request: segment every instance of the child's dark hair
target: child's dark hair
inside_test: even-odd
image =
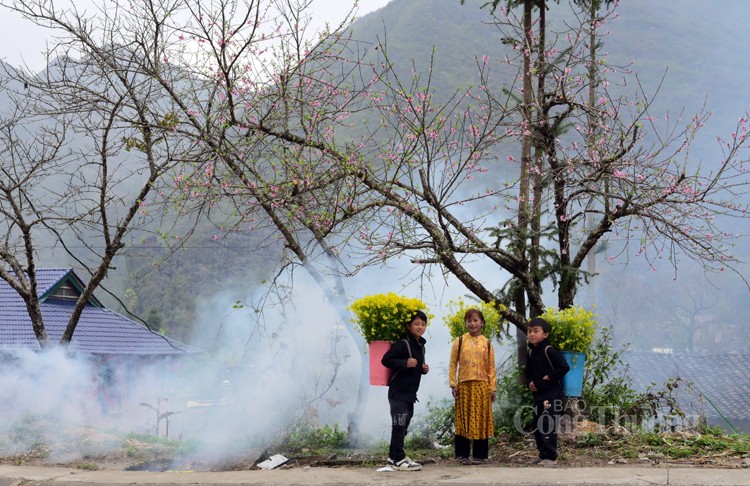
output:
[[[483,314],[482,311],[476,308],[470,308],[465,312],[464,317],[464,322],[472,316],[475,315],[479,317],[482,322],[484,327],[486,322]]]
[[[408,325],[412,323],[415,319],[420,318],[426,323],[427,321],[427,317],[426,313],[420,310],[415,310],[412,314],[410,318],[407,322],[406,324]]]
[[[550,324],[544,319],[540,317],[535,317],[528,323],[527,327],[537,327],[535,326],[541,327],[544,333],[549,333],[551,328]]]

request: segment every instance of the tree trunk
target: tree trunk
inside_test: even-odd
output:
[[[521,171],[519,185],[518,226],[516,246],[518,254],[522,258],[527,250],[527,237],[529,225],[530,172],[532,152],[532,139],[531,130],[526,130],[522,136],[521,159]],[[524,42],[523,57],[523,102],[522,111],[525,124],[530,127],[532,123],[533,89],[532,81],[531,56],[533,43],[532,30],[532,18],[533,0],[525,0],[523,15]],[[526,348],[526,337],[520,328],[517,331],[517,362],[519,366],[525,366],[527,357]],[[525,289],[519,288],[513,302],[519,314],[526,315],[526,304],[524,295]]]

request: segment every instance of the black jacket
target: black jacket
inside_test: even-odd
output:
[[[407,339],[409,340],[409,347],[407,347],[407,343],[403,339],[392,344],[390,349],[385,353],[380,362],[386,367],[394,370],[394,374],[389,384],[388,398],[401,400],[409,402],[413,402],[417,401],[417,393],[423,372],[422,366],[425,362],[425,350],[424,346],[426,342],[425,338],[420,337],[418,341],[410,334]],[[417,359],[417,366],[414,368],[406,368],[407,360],[410,356],[409,351],[410,346],[411,350],[411,357]]]
[[[534,395],[534,401],[538,402],[555,399],[563,397],[563,391],[561,381],[564,375],[568,372],[570,368],[567,362],[560,352],[554,347],[550,345],[548,341],[544,340],[536,345],[529,344],[529,352],[526,367],[524,372],[526,385],[533,381],[537,389]],[[542,380],[545,375],[549,376],[550,380]]]

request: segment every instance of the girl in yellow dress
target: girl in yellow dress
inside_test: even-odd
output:
[[[488,458],[489,448],[488,439],[494,435],[494,424],[492,410],[492,403],[496,397],[496,374],[494,350],[490,340],[481,333],[486,322],[480,309],[472,308],[467,310],[464,316],[467,332],[454,341],[451,350],[449,370],[449,383],[455,400],[455,456],[463,464],[484,464]]]

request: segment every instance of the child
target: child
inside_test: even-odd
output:
[[[422,469],[421,464],[415,462],[405,455],[404,448],[404,441],[410,421],[412,417],[422,374],[427,374],[430,368],[425,362],[425,346],[426,341],[422,336],[426,330],[427,322],[427,315],[421,311],[415,311],[406,326],[407,334],[406,338],[393,344],[380,361],[385,367],[396,370],[389,384],[388,396],[392,423],[390,447],[387,465],[396,470],[417,471]]]
[[[456,400],[455,409],[455,455],[461,464],[484,464],[488,458],[489,448],[488,439],[494,435],[494,424],[492,412],[492,403],[496,397],[496,374],[494,350],[489,340],[481,333],[486,323],[483,314],[480,310],[472,308],[467,310],[464,316],[467,332],[454,341],[451,351],[449,369],[449,385]],[[470,457],[473,440],[473,461]]]
[[[563,410],[563,393],[562,386],[560,381],[570,368],[563,356],[558,350],[549,344],[547,340],[550,330],[550,324],[542,318],[537,317],[531,320],[527,327],[527,337],[529,348],[529,353],[525,373],[525,381],[533,395],[534,422],[535,426],[534,435],[539,454],[536,464],[543,466],[556,466],[557,452],[557,432],[559,417]]]

